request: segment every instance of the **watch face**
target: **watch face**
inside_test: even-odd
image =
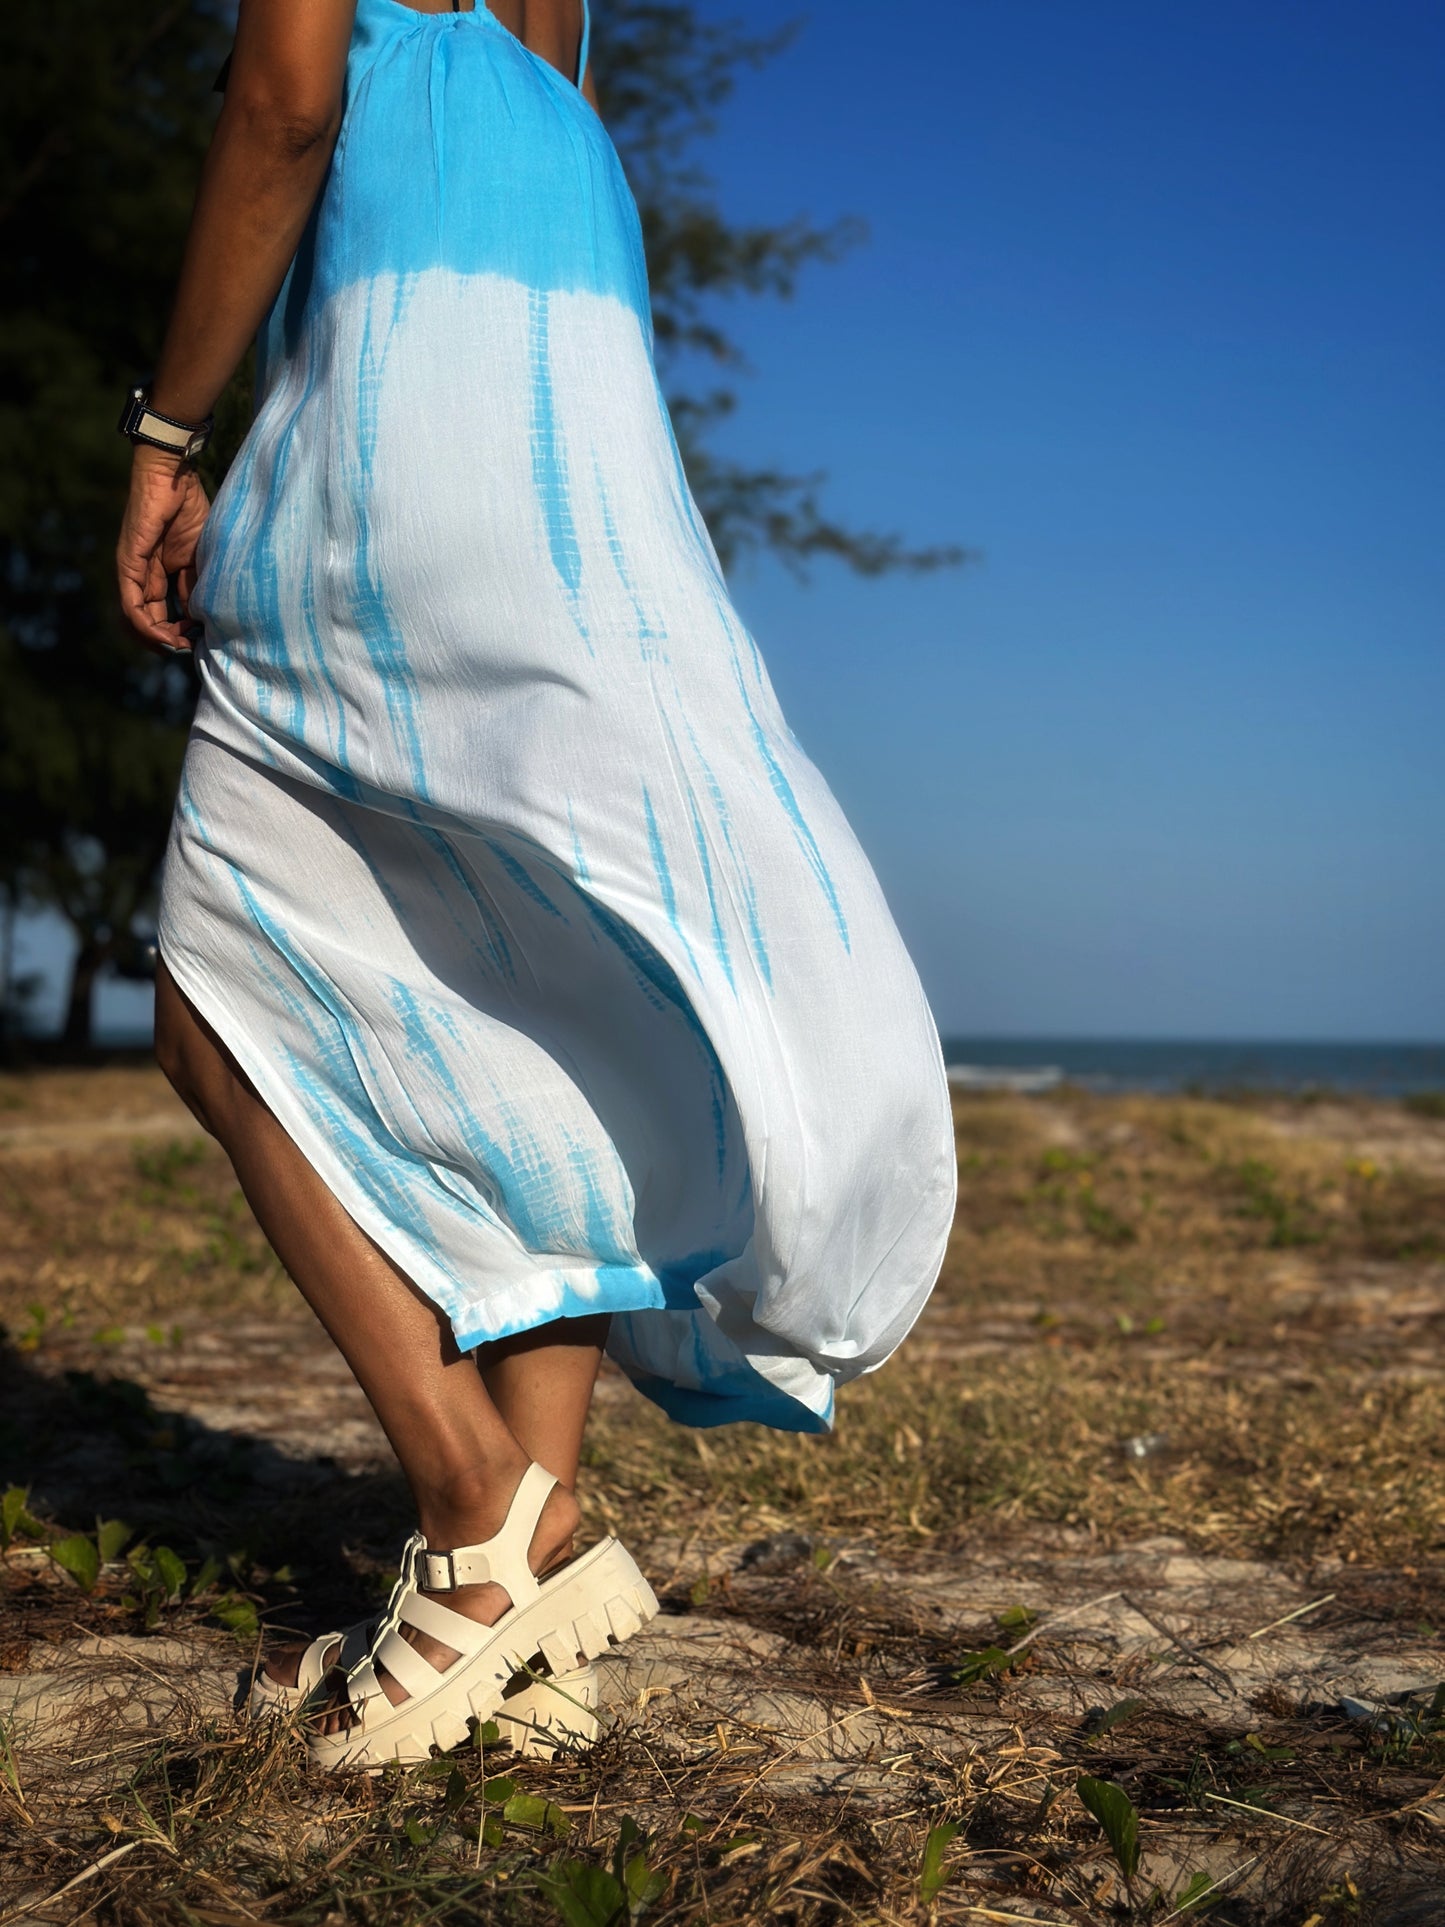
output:
[[[161,415],[150,409],[147,390],[137,386],[130,392],[117,425],[119,430],[133,441],[143,441],[179,455],[184,462],[194,460],[206,447],[210,437],[211,422],[194,428]]]

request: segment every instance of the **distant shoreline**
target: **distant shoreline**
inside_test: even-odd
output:
[[[1066,1084],[1100,1094],[1135,1092],[1294,1096],[1314,1094],[1396,1099],[1445,1092],[1445,1043],[1315,1042],[1292,1040],[1148,1040],[1040,1037],[975,1037],[948,1035],[941,1041],[951,1084],[960,1091],[1041,1094]],[[150,1062],[152,1041],[145,1031],[102,1034],[85,1053],[67,1052],[58,1038],[29,1036],[0,1047],[0,1062],[11,1069]]]
[[[951,1082],[960,1089],[1041,1092],[1067,1082],[1093,1091],[1218,1092],[1254,1091],[1284,1095],[1326,1091],[1391,1098],[1445,1091],[1445,1043],[1165,1040],[969,1037],[949,1036],[942,1043]]]

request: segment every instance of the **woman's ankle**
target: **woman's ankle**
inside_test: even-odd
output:
[[[429,1479],[426,1488],[416,1493],[420,1526],[429,1546],[440,1551],[484,1543],[502,1529],[526,1464],[524,1460],[513,1475],[499,1470],[469,1468],[439,1480]],[[580,1525],[580,1510],[574,1492],[558,1483],[548,1495],[533,1538],[533,1564],[553,1562]]]
[[[456,1455],[451,1464],[430,1459],[423,1473],[409,1478],[417,1509],[419,1522],[430,1543],[439,1547],[448,1542],[435,1535],[443,1531],[468,1530],[486,1539],[502,1525],[528,1461],[520,1450],[504,1458],[479,1452]],[[457,1543],[476,1543],[475,1539]]]

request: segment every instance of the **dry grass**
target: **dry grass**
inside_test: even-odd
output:
[[[1250,1740],[1110,1695],[1118,1723],[1091,1737],[1090,1723],[1035,1711],[1010,1724],[996,1683],[959,1689],[935,1642],[879,1599],[812,1571],[734,1591],[734,1609],[787,1628],[796,1645],[782,1687],[823,1693],[842,1713],[906,1709],[908,1745],[887,1769],[888,1800],[800,1776],[796,1747],[700,1698],[671,1708],[667,1733],[624,1727],[582,1756],[518,1764],[484,1744],[421,1767],[336,1783],[309,1778],[291,1733],[250,1730],[181,1703],[166,1710],[161,1732],[120,1728],[117,1697],[62,1750],[31,1744],[0,1791],[11,1851],[0,1886],[22,1910],[0,1919],[97,1920],[123,1927],[184,1927],[260,1920],[306,1927],[488,1921],[624,1926],[629,1915],[596,1879],[616,1866],[651,1927],[696,1923],[901,1923],[1044,1919],[1063,1927],[1164,1926],[1201,1868],[1219,1883],[1212,1902],[1187,1916],[1243,1927],[1437,1927],[1441,1853],[1426,1808],[1445,1768],[1445,1723],[1422,1712],[1410,1730],[1374,1736],[1293,1708],[1262,1713]],[[1082,1773],[1127,1787],[1142,1818],[1142,1860],[1127,1880],[1075,1790]],[[931,1743],[931,1714],[965,1705],[990,1740],[970,1757]],[[931,1896],[921,1885],[930,1838],[941,1843],[947,1881]]]
[[[726,1534],[785,1519],[825,1532],[926,1538],[977,1520],[1085,1524],[1111,1536],[1169,1529],[1215,1550],[1411,1561],[1445,1548],[1445,1131],[1381,1107],[1333,1107],[1320,1123],[1390,1147],[1367,1157],[1336,1136],[1309,1134],[1309,1110],[1142,1098],[1105,1101],[1074,1095],[1053,1103],[975,1097],[957,1106],[962,1203],[945,1272],[918,1334],[893,1367],[843,1394],[837,1433],[823,1444],[743,1432],[719,1446],[628,1410],[595,1430],[591,1492],[609,1521],[648,1505],[659,1528],[674,1512],[677,1486]],[[1156,1456],[1131,1465],[1120,1446],[1146,1434],[1160,1443]]]
[[[942,1281],[919,1330],[892,1367],[845,1392],[831,1439],[680,1432],[632,1397],[601,1400],[589,1440],[585,1497],[594,1517],[666,1552],[678,1598],[785,1632],[832,1694],[959,1703],[947,1644],[846,1578],[811,1570],[749,1587],[718,1576],[721,1550],[784,1528],[924,1560],[970,1537],[1057,1526],[1118,1543],[1165,1530],[1213,1553],[1342,1563],[1361,1578],[1388,1568],[1372,1609],[1439,1621],[1444,1518],[1445,1118],[1386,1104],[1098,1098],[1067,1091],[1045,1100],[972,1097],[957,1106],[961,1210]],[[978,1758],[916,1756],[906,1797],[882,1814],[866,1801],[798,1793],[767,1751],[657,1749],[623,1733],[581,1759],[519,1769],[518,1784],[563,1810],[567,1837],[506,1822],[481,1789],[496,1766],[473,1759],[330,1790],[305,1780],[294,1744],[187,1717],[76,1769],[36,1754],[0,1798],[27,1892],[53,1892],[115,1845],[125,1852],[39,1918],[132,1922],[581,1920],[554,1886],[609,1858],[625,1815],[648,1833],[649,1922],[982,1919],[1043,1908],[1043,1919],[1163,1921],[1170,1908],[1142,1876],[1126,1889],[1071,1789],[1080,1769],[1128,1783],[1157,1845],[1169,1836],[1179,1865],[1204,1841],[1267,1867],[1203,1910],[1221,1924],[1445,1921],[1439,1855],[1420,1800],[1445,1767],[1440,1724],[1385,1741],[1280,1707],[1261,1716],[1261,1753],[1198,1722],[1146,1715],[1096,1741],[1044,1716]],[[330,1607],[326,1574],[306,1570],[308,1496],[291,1506],[246,1455],[105,1384],[120,1336],[149,1328],[158,1347],[190,1319],[302,1319],[215,1149],[197,1135],[148,1071],[0,1078],[0,1303],[20,1392],[0,1430],[6,1476],[41,1491],[58,1431],[88,1426],[123,1470],[128,1517],[196,1562],[206,1550],[235,1553],[229,1583],[275,1609]],[[308,1548],[345,1590],[384,1568],[381,1537],[405,1521],[395,1484],[338,1485],[323,1541]],[[55,1615],[104,1631],[132,1625],[113,1588],[85,1600],[52,1575],[19,1579],[7,1566],[11,1640],[43,1639]],[[1327,1846],[1302,1823],[1228,1826],[1217,1798],[1332,1813]],[[928,1829],[957,1821],[953,1879],[927,1904],[918,1882]],[[89,1382],[46,1363],[60,1333],[62,1363],[85,1353]],[[994,1709],[1000,1681],[969,1689]],[[171,1615],[199,1623],[206,1600]]]
[[[251,1217],[224,1156],[197,1128],[155,1070],[126,1069],[0,1075],[0,1314],[15,1339],[32,1335],[38,1319],[100,1335],[128,1322],[169,1326],[210,1309],[237,1315],[248,1310],[294,1318],[294,1294]]]
[[[632,1401],[599,1409],[590,1450],[589,1497],[600,1518],[656,1534],[698,1526],[728,1538],[786,1519],[828,1533],[920,1540],[978,1518],[1084,1524],[1114,1535],[1169,1528],[1216,1549],[1410,1561],[1445,1545],[1445,1347],[1445,1121],[1382,1105],[1263,1105],[1068,1094],[1051,1101],[972,1097],[957,1105],[962,1204],[945,1271],[918,1333],[893,1366],[842,1394],[837,1434],[822,1444],[738,1429],[720,1442],[680,1431]],[[190,1128],[152,1073],[115,1071],[0,1078],[0,1117],[12,1130],[80,1131],[102,1113],[121,1135],[0,1160],[0,1317],[23,1346],[58,1325],[107,1341],[138,1325],[164,1336],[199,1314],[303,1319],[216,1148]],[[1150,1434],[1164,1443],[1143,1465],[1122,1458],[1121,1441]],[[127,1139],[127,1116],[163,1127]]]

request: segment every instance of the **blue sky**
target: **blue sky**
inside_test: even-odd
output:
[[[1424,3],[1141,5],[1128,0],[966,0],[899,11],[836,0],[730,106],[710,155],[731,212],[749,217],[863,215],[872,238],[843,264],[811,271],[793,305],[739,304],[732,317],[755,370],[727,439],[737,454],[831,471],[830,505],[862,524],[978,546],[980,565],[926,580],[867,583],[826,570],[805,590],[766,564],[735,585],[793,724],[851,814],[915,953],[942,1029],[955,1032],[1434,1038],[1445,1036],[1445,637],[1445,379],[1445,259],[1437,239],[1445,188],[1445,11]],[[765,27],[779,10],[747,0],[730,10]]]
[[[744,80],[708,153],[730,213],[747,218],[864,216],[871,239],[840,265],[811,270],[792,304],[741,303],[728,315],[754,366],[726,442],[741,458],[830,471],[829,506],[860,524],[979,547],[982,563],[932,578],[868,583],[825,567],[807,589],[762,563],[735,584],[796,732],[827,774],[874,860],[946,1033],[1445,1038],[1445,637],[1445,259],[1437,231],[1445,193],[1445,10],[1423,1],[935,0],[906,10],[830,0],[768,71]],[[789,14],[770,0],[710,0],[764,30]]]

